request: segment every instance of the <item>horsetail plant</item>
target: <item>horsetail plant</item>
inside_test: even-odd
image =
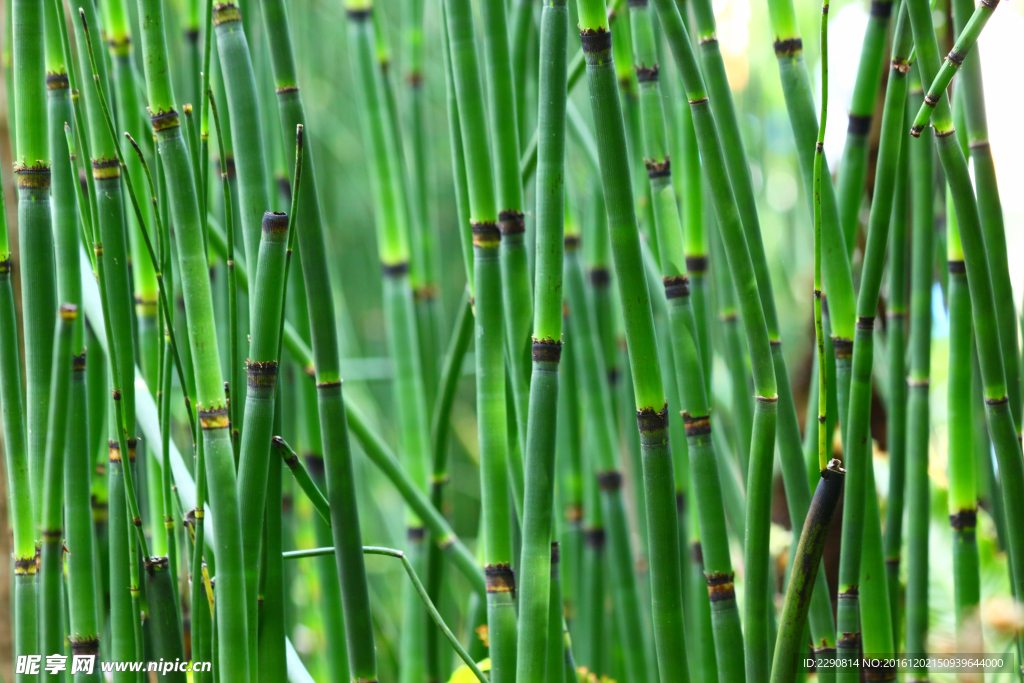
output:
[[[558,421],[559,373],[562,345],[563,271],[565,200],[566,71],[567,67],[568,15],[566,0],[551,0],[542,7],[540,36],[540,78],[538,96],[538,135],[536,271],[532,353],[533,359],[525,449],[525,485],[523,511],[519,613],[519,644],[517,655],[516,680],[525,683],[541,680],[546,672],[562,672],[561,632],[561,594],[558,583],[557,542],[552,544],[555,477],[556,425]],[[557,610],[551,606],[557,599]]]

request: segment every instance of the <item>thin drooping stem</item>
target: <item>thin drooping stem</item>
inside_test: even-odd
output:
[[[552,564],[552,548],[555,478],[556,424],[558,415],[559,369],[562,347],[563,265],[565,203],[566,79],[569,12],[565,0],[545,2],[541,16],[540,78],[538,97],[538,127],[539,131],[536,216],[537,222],[532,356],[533,366],[531,379],[525,449],[525,483],[523,513],[523,536],[520,561],[519,642],[517,665],[517,682],[526,683],[541,680],[551,664],[550,629],[555,628],[561,641],[561,618],[554,625],[549,623],[552,614],[561,615],[561,593],[551,579],[558,566]],[[561,656],[555,662],[561,672]],[[555,610],[551,600],[559,601]]]

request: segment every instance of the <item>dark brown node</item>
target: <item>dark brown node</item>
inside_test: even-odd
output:
[[[584,54],[594,54],[611,50],[612,39],[610,31],[601,26],[598,29],[587,29],[581,30],[581,46]]]
[[[641,435],[666,430],[668,423],[667,402],[662,409],[656,412],[653,408],[644,408],[637,411],[637,418],[638,428]]]
[[[358,7],[354,8],[348,9],[346,13],[349,19],[356,22],[367,21],[372,16],[373,8],[371,7]]]
[[[271,235],[282,236],[287,233],[289,223],[288,216],[285,212],[275,212],[267,211],[263,216],[261,226],[262,232]]]
[[[45,164],[39,164],[41,165],[29,166],[22,165],[15,168],[15,172],[17,176],[17,185],[19,190],[48,190],[50,186],[51,174],[49,166]]]
[[[597,474],[598,485],[601,490],[612,492],[620,490],[622,485],[623,478],[621,472],[614,470],[602,472]]]
[[[908,388],[925,388],[929,387],[930,383],[929,378],[921,378],[917,379],[911,378],[907,378]]]
[[[949,130],[944,130],[942,131],[936,130],[935,134],[936,138],[943,138],[948,137],[954,135],[956,131],[954,126],[950,126]]]
[[[340,390],[342,384],[342,380],[338,380],[332,381],[317,382],[316,387],[319,390],[329,391],[332,390]]]
[[[61,73],[48,73],[46,76],[46,88],[49,90],[65,90],[69,88],[69,78],[67,72],[63,72]]]
[[[179,116],[177,111],[172,108],[166,111],[160,110],[155,115],[151,115],[150,120],[154,132],[159,132],[172,129],[180,126]]]
[[[859,115],[851,113],[848,118],[848,134],[855,135],[867,135],[870,131],[872,120],[872,115]],[[873,2],[872,7],[877,4],[883,4],[887,7],[891,6],[889,2],[883,3]]]
[[[888,557],[884,559],[886,566],[891,566],[898,567],[900,563],[900,557]]]
[[[837,639],[837,649],[842,650],[853,650],[860,651],[861,634],[858,632],[843,632],[842,637]]]
[[[855,600],[859,599],[859,585],[852,585],[845,591],[841,591],[838,595],[838,599],[848,599]]]
[[[1008,403],[1008,396],[1004,395],[1003,397],[999,398],[985,398],[985,404],[988,406],[997,406],[1002,405]]]
[[[706,578],[709,600],[711,602],[717,602],[735,599],[734,573],[717,572],[717,573],[706,574]]]
[[[820,142],[816,142],[815,149],[816,149],[816,153],[823,153],[823,142],[818,141]]]
[[[412,542],[421,542],[425,538],[426,532],[423,526],[407,527],[407,539]]]
[[[663,282],[666,298],[671,299],[685,297],[689,295],[689,278],[685,275],[677,275],[679,276],[664,277]]]
[[[949,274],[966,274],[966,269],[965,262],[962,260],[952,260],[947,262],[947,268]]]
[[[965,55],[961,53],[954,47],[947,55],[947,59],[958,68],[962,65]]]
[[[658,64],[654,64],[652,67],[636,66],[636,72],[638,83],[658,82],[659,78],[659,68]],[[630,0],[631,7],[635,0]],[[643,0],[643,5],[646,6],[646,0]]]
[[[698,436],[710,434],[712,430],[710,415],[700,416],[693,416],[689,413],[683,410],[682,415],[687,436]]]
[[[915,137],[919,137],[922,132],[924,127],[920,125],[913,125],[910,130],[911,136]]]
[[[587,546],[593,549],[600,549],[604,547],[605,541],[605,531],[600,528],[595,529],[584,529],[584,540]]]
[[[382,263],[382,271],[385,277],[399,277],[405,275],[409,272],[409,261],[402,261],[395,263]]]
[[[937,104],[938,98],[934,96],[930,92],[925,95],[924,99],[924,103],[930,107],[934,108]]]
[[[496,247],[500,244],[501,234],[497,224],[493,222],[481,222],[479,223],[471,223],[471,228],[474,247],[488,248],[492,248]]]
[[[206,430],[224,429],[230,427],[230,421],[227,408],[223,407],[203,411],[203,410],[198,411],[201,429]]]
[[[974,141],[969,143],[969,148],[971,151],[978,150],[986,150],[986,151],[990,149],[990,142],[986,139],[984,140],[980,140]]]
[[[769,342],[770,347],[775,348],[777,347],[781,349],[782,343],[781,339],[771,339]]]
[[[610,274],[607,268],[601,267],[596,267],[591,269],[589,275],[592,286],[597,287],[607,287],[610,283]]]
[[[698,43],[700,46],[717,44],[718,40],[716,34],[710,34],[712,35],[701,37],[699,38]]]
[[[676,502],[677,512],[681,513],[685,511],[685,497],[683,493],[676,493]]]
[[[94,179],[99,180],[115,179],[120,177],[120,166],[117,158],[107,158],[103,158],[93,159],[91,163],[92,167],[92,172]]]
[[[871,4],[870,11],[871,16],[881,18],[886,18],[890,17],[892,10],[892,0],[873,0]]]
[[[995,10],[999,4],[999,0],[982,0],[981,5],[990,10]]]
[[[977,524],[977,508],[961,510],[955,514],[949,516],[951,528],[962,531],[968,529],[972,530],[976,528]]]
[[[489,564],[485,566],[485,584],[487,593],[511,593],[513,598],[515,597],[516,584],[514,572],[512,568],[509,564],[501,563],[503,564]]]
[[[671,167],[670,158],[666,155],[664,161],[660,162],[652,160],[644,160],[649,179],[668,178],[671,176]]]
[[[777,403],[778,399],[777,395],[769,397],[757,395],[755,395],[755,398],[758,403]]]
[[[13,269],[13,261],[9,252],[7,255],[0,259],[0,276],[5,275],[9,276]]]
[[[802,51],[802,39],[798,37],[796,38],[791,38],[775,42],[773,46],[776,57],[791,56]]]
[[[252,389],[256,389],[273,390],[276,385],[276,381],[278,372],[278,362],[273,360],[271,361],[252,361],[247,359],[246,363],[247,367],[247,386]]]
[[[707,271],[708,260],[707,256],[687,256],[685,259],[685,263],[688,273],[693,274],[702,274]]]
[[[688,104],[692,106],[704,104],[709,102],[709,98],[706,96],[701,98],[690,100],[688,100]]]
[[[73,358],[73,367],[72,365],[73,372],[80,372],[86,370],[86,351],[85,350],[79,355],[74,355]]]
[[[183,36],[188,42],[192,43],[196,43],[200,35],[200,32],[198,28],[190,28],[182,30]]]
[[[290,84],[290,85],[281,86],[276,88],[275,89],[277,95],[282,95],[299,92],[299,85]]]
[[[532,360],[535,362],[541,362],[558,363],[560,359],[562,344],[561,340],[554,340],[550,339],[538,340],[535,339],[532,344]]]
[[[553,541],[550,545],[551,552],[550,559],[552,566],[557,565],[560,561],[560,547],[558,541]]]
[[[698,566],[703,566],[703,556],[701,543],[698,541],[691,544],[690,549],[690,555],[693,562]]]
[[[608,381],[609,385],[612,387],[616,386],[618,381],[619,375],[617,368],[610,368],[607,373]]]
[[[891,69],[895,70],[902,74],[908,73],[910,69],[910,65],[904,58],[898,58],[891,61]]]
[[[521,211],[509,210],[504,210],[499,213],[498,219],[498,223],[502,236],[509,236],[525,233],[525,224],[524,215]]]
[[[866,681],[872,682],[893,681],[896,679],[896,671],[895,667],[885,664],[885,660],[876,659],[874,660],[865,660],[863,668]]]
[[[565,519],[570,525],[577,524],[582,520],[583,514],[582,507],[578,504],[569,504],[565,510]]]
[[[873,316],[860,316],[857,321],[855,325],[856,329],[866,331],[871,331],[874,329],[875,317]]]
[[[837,359],[852,358],[853,340],[845,338],[833,337],[834,354]]]
[[[87,656],[96,656],[99,654],[100,642],[99,636],[94,636],[90,637],[84,638],[69,637],[70,644],[74,655]]]
[[[568,235],[564,237],[564,247],[565,251],[570,252],[574,251],[579,248],[580,242],[580,237],[577,235]]]

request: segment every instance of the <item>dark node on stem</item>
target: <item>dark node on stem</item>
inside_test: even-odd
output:
[[[852,585],[844,591],[840,591],[838,595],[838,599],[842,600],[844,599],[859,600],[859,585]]]
[[[782,344],[782,343],[781,339],[771,339],[769,342],[770,347],[773,348],[781,348]]]
[[[295,84],[291,84],[287,85],[281,86],[275,88],[276,94],[280,96],[299,92],[299,86]]]
[[[823,4],[822,7],[822,12],[821,10],[822,15],[827,15],[829,12],[829,5],[827,4]]]
[[[670,159],[667,154],[664,161],[660,162],[653,160],[644,160],[649,179],[668,178],[671,176],[671,170]]]
[[[145,567],[151,576],[160,571],[167,571],[169,568],[169,559],[165,556],[156,556],[144,559]]]
[[[935,134],[936,138],[943,138],[951,136],[955,134],[955,128],[951,125],[948,130],[936,130]]]
[[[108,458],[110,462],[121,462],[120,444],[115,440],[108,440]]]
[[[710,415],[700,416],[693,416],[689,413],[683,410],[682,415],[687,436],[698,436],[710,434],[712,430]]]
[[[610,274],[607,268],[603,267],[595,267],[590,270],[590,279],[592,286],[596,288],[609,286],[610,282]]]
[[[965,274],[966,272],[965,262],[962,260],[951,260],[947,262],[948,274]]]
[[[774,42],[774,51],[777,57],[790,57],[802,51],[802,42],[801,38],[797,37]]]
[[[50,169],[48,165],[41,163],[34,166],[22,165],[15,166],[15,173],[17,176],[17,185],[19,190],[25,190],[48,191],[50,187],[51,175]]]
[[[702,274],[707,271],[708,261],[707,256],[700,255],[702,256],[686,256],[685,261],[686,269],[691,275]]]
[[[540,340],[534,339],[532,346],[532,361],[537,362],[559,363],[560,359],[562,344],[561,340],[544,339]]]
[[[692,100],[688,100],[688,105],[694,106],[708,103],[710,99],[706,96]]]
[[[868,682],[896,681],[896,668],[886,663],[889,660],[879,659],[865,659],[863,663],[865,677]]]
[[[833,337],[834,355],[836,359],[843,359],[852,358],[853,340],[845,338]]]
[[[10,252],[0,259],[0,276],[9,276],[12,271],[13,267],[13,263],[12,258]]]
[[[72,366],[73,372],[84,372],[86,369],[86,352],[85,350],[79,355],[73,355],[73,362]]]
[[[411,542],[422,542],[426,534],[424,527],[420,526],[411,526],[407,528],[407,539]]]
[[[924,103],[930,107],[934,108],[937,104],[938,100],[938,97],[934,96],[930,92],[924,96]]]
[[[65,71],[58,73],[47,73],[46,78],[46,86],[48,90],[65,90],[69,88],[69,78],[67,72]]]
[[[645,83],[650,82],[657,83],[659,79],[659,67],[656,62],[652,67],[638,66],[636,68],[636,72],[638,83]],[[635,0],[630,0],[631,7]],[[644,0],[642,5],[646,6],[646,0]]]
[[[247,367],[247,385],[249,389],[260,390],[273,390],[275,386],[278,372],[278,363],[276,360],[268,361],[253,361],[247,359],[246,363]]]
[[[325,473],[325,466],[323,457],[318,453],[305,453],[303,457],[306,467],[310,475],[315,479],[321,479]],[[276,440],[281,437],[275,437]]]
[[[216,160],[215,164],[218,171],[222,176],[226,176],[227,178],[232,179],[236,177],[236,170],[233,155],[226,153],[223,162],[223,167],[220,159]]]
[[[812,650],[817,657],[825,660],[834,658],[836,654],[836,648],[829,646],[822,646],[824,647],[816,648],[812,647]]]
[[[516,589],[514,571],[510,564],[504,563],[499,564],[489,564],[485,566],[485,581],[487,593],[511,593],[514,599]]]
[[[263,233],[269,236],[283,236],[287,234],[288,227],[289,223],[288,216],[285,212],[275,212],[269,211],[264,214],[261,225]]]
[[[972,151],[977,150],[981,151],[982,150],[988,151],[990,147],[990,142],[986,139],[982,140],[977,140],[969,143],[969,149]]]
[[[698,41],[699,46],[712,45],[717,44],[718,40],[716,34],[712,34],[707,36],[701,36]]]
[[[893,310],[891,309],[887,311],[887,318],[891,320],[898,319],[905,319],[907,316],[907,312],[902,310]]]
[[[758,403],[777,403],[778,399],[777,393],[775,396],[767,397],[765,396],[755,395],[755,398]]]
[[[70,644],[74,655],[89,656],[98,656],[100,645],[100,639],[98,635],[81,638],[82,637],[69,636]]]
[[[889,557],[885,558],[885,565],[893,567],[898,567],[900,563],[900,557]]]
[[[866,331],[872,331],[874,328],[874,324],[875,320],[874,316],[860,316],[857,321],[855,325],[856,329]]]
[[[677,275],[679,276],[664,277],[663,282],[666,299],[670,299],[685,297],[689,295],[689,278],[685,275]]]
[[[926,377],[924,378],[907,378],[908,387],[912,389],[927,389],[930,384],[930,379]]]
[[[641,435],[663,431],[667,429],[668,423],[668,412],[666,403],[661,410],[656,412],[653,408],[644,408],[637,411],[637,418],[638,428]]]
[[[677,491],[676,497],[676,501],[677,513],[682,514],[685,510],[685,497],[683,493]]]
[[[580,237],[577,235],[566,235],[564,238],[564,251],[571,252],[577,250],[580,244]]]
[[[837,648],[841,650],[854,650],[859,651],[860,648],[861,636],[860,632],[843,632],[841,637],[837,639]],[[840,594],[840,599],[842,599],[844,595]]]
[[[186,40],[190,43],[197,43],[200,33],[199,28],[187,28],[183,30],[183,35]]]
[[[121,400],[121,393],[120,389],[114,388],[111,393],[112,395],[112,400],[116,402]]]
[[[919,137],[924,128],[923,126],[914,124],[911,128],[910,131],[911,136],[916,138]]]
[[[584,540],[587,546],[595,550],[602,549],[605,543],[605,531],[601,528],[584,529]]]
[[[341,379],[336,381],[331,381],[317,382],[316,386],[317,390],[328,391],[334,390],[340,392],[342,384]]]
[[[711,603],[729,600],[735,600],[734,573],[716,572],[710,574],[706,574],[706,578],[709,600]]]
[[[858,135],[862,136],[867,135],[870,131],[872,120],[872,114],[861,115],[850,113],[848,119],[848,134],[853,135]],[[872,2],[872,8],[880,4],[888,8],[892,5],[888,2]]]
[[[521,211],[511,210],[504,210],[499,213],[498,223],[502,236],[508,236],[525,233],[525,224],[524,215]]]
[[[59,529],[45,529],[41,530],[41,536],[44,542],[47,541],[60,541],[63,536],[63,530],[58,528]]]
[[[612,368],[608,370],[608,382],[611,387],[613,387],[617,385],[619,374],[617,368]]]
[[[982,0],[981,5],[988,9],[993,10],[998,6],[999,0]]]
[[[870,15],[877,18],[886,19],[890,17],[892,9],[892,0],[873,0],[870,7]]]
[[[596,29],[585,29],[581,30],[581,44],[582,50],[585,55],[594,54],[611,50],[612,40],[610,31],[601,26]]]
[[[198,411],[201,429],[206,430],[224,429],[230,427],[230,421],[227,408],[216,408],[209,410],[202,410]]]
[[[551,551],[550,560],[553,567],[560,562],[560,550],[558,541],[551,541]]]
[[[827,416],[822,414],[819,414],[817,418],[819,424],[825,424],[827,421]]]
[[[424,284],[413,288],[413,297],[415,302],[427,302],[432,301],[436,298],[437,290],[433,285],[428,284]]]
[[[901,74],[905,74],[909,72],[910,68],[910,64],[905,59],[901,57],[892,60],[891,64],[891,68]]]
[[[622,473],[616,470],[605,471],[597,474],[598,483],[601,490],[612,492],[620,490],[622,485]]]
[[[172,108],[166,111],[159,110],[156,115],[151,115],[150,120],[154,133],[158,133],[167,130],[175,128],[180,126],[180,122],[178,112]]]
[[[973,530],[977,525],[977,508],[972,509],[963,509],[956,513],[949,516],[951,528],[959,531],[968,530]]]
[[[400,277],[407,274],[409,271],[409,261],[402,261],[395,263],[382,263],[382,271],[385,277]]]
[[[14,561],[15,576],[31,576],[36,574],[37,570],[37,562],[35,557],[30,558],[19,558]]]
[[[719,317],[719,321],[724,324],[735,323],[738,321],[738,313],[734,310],[730,310],[720,314]]]
[[[699,566],[703,566],[703,555],[701,542],[697,541],[690,544],[690,553],[692,561]]]
[[[139,439],[137,437],[133,437],[126,440],[126,444],[128,448],[129,454],[129,458],[130,462],[134,462],[135,460],[136,453],[138,441]]]
[[[473,240],[473,246],[483,248],[495,248],[500,244],[501,234],[497,224],[493,222],[481,222],[479,223],[471,223],[471,228]]]
[[[1008,403],[1008,397],[1009,396],[1005,395],[1000,398],[985,398],[985,404],[988,406],[996,406],[1003,405]]]
[[[239,7],[231,1],[226,3],[218,3],[214,5],[212,12],[212,19],[214,27],[219,27],[224,24],[241,21],[241,11]]]
[[[962,65],[965,55],[961,53],[954,47],[947,55],[947,59],[958,68]]]

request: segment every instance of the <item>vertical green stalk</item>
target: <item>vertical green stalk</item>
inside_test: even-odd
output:
[[[912,42],[906,13],[902,11],[894,33],[890,74],[887,85],[880,148],[859,293],[848,412],[839,414],[841,422],[845,418],[844,461],[847,482],[843,518],[843,544],[840,562],[840,621],[838,629],[842,635],[843,655],[857,657],[853,647],[855,635],[862,640],[865,654],[883,655],[893,649],[890,617],[876,621],[888,608],[888,591],[872,592],[864,585],[866,575],[875,576],[871,562],[882,557],[880,530],[871,526],[876,518],[870,443],[870,424],[874,323],[883,271],[899,160],[904,137],[902,130],[908,85],[907,66]],[[881,680],[893,680],[895,668],[871,673]],[[922,314],[929,316],[923,324],[927,327],[931,312],[928,307]],[[854,674],[841,670],[840,679]],[[927,437],[923,456],[927,464]],[[868,628],[877,624],[882,630]],[[928,249],[927,256],[930,265],[931,253]]]
[[[564,627],[565,621],[563,616],[562,583],[560,569],[560,551],[559,542],[553,540],[549,545],[549,560],[550,572],[549,579],[550,589],[549,612],[547,620],[546,649],[546,665],[543,679],[548,683],[575,683],[574,679],[567,678],[569,672],[576,677],[575,666],[566,670],[566,656],[571,656],[571,652],[568,648],[568,634]],[[543,9],[541,30],[543,51]],[[567,30],[562,33],[567,38],[568,34]]]
[[[971,388],[973,332],[971,324],[971,301],[955,214],[951,210],[947,226],[948,289],[950,326],[949,347],[949,374],[947,395],[949,452],[948,471],[950,485],[949,508],[953,540],[954,591],[955,617],[958,647],[981,646],[979,557],[976,536],[978,504],[971,404],[972,395]],[[959,103],[964,101],[962,93],[958,97]]]
[[[346,427],[346,412],[341,385],[338,339],[330,277],[328,267],[320,199],[318,194],[313,156],[308,152],[302,159],[303,182],[297,193],[303,219],[295,224],[305,292],[317,292],[308,298],[314,374],[317,385],[318,409],[335,548],[335,555],[344,611],[350,675],[354,679],[376,680],[376,659],[360,532],[350,447]],[[265,0],[261,5],[268,37],[282,127],[287,136],[300,124],[305,124],[305,112],[299,89],[285,4],[279,0]]]
[[[1004,502],[1011,503],[1024,496],[1024,462],[1021,457],[1021,444],[1011,410],[1006,370],[1010,361],[1004,361],[996,299],[1006,297],[1001,280],[993,278],[989,263],[999,259],[997,247],[986,240],[965,157],[955,135],[948,99],[943,95],[938,100],[932,119],[938,153],[951,193],[960,234],[972,305],[972,314],[983,381],[989,431],[999,464]],[[939,57],[932,19],[927,3],[909,0],[910,13],[923,83],[930,82],[938,71]],[[1008,523],[1008,547],[1015,594],[1019,598],[1024,592],[1024,529]],[[921,132],[912,128],[912,135]]]
[[[240,523],[233,450],[215,329],[203,230],[188,146],[183,136],[171,86],[161,0],[139,0],[139,13],[149,19],[142,24],[144,61],[152,126],[158,142],[177,245],[178,259],[196,382],[196,397],[211,498],[216,503],[218,528],[214,550],[217,560],[217,634],[220,647],[217,655],[220,680],[225,683],[247,682],[249,678],[249,658],[247,636],[247,612]]]
[[[565,201],[565,154],[568,16],[567,0],[550,0],[544,3],[541,16],[540,49],[540,78],[538,96],[538,134],[536,272],[532,354],[533,367],[530,385],[529,414],[525,444],[525,480],[519,616],[519,644],[516,670],[519,683],[530,683],[543,679],[546,670],[562,671],[562,656],[551,662],[550,634],[557,629],[557,641],[561,642],[561,618],[554,624],[549,624],[551,614],[561,615],[561,596],[556,584],[552,584],[552,574],[557,575],[557,565],[552,563],[552,553],[557,554],[557,544],[552,546],[555,473],[555,451],[559,388],[559,365],[562,347],[563,270]],[[558,597],[557,611],[551,601]]]
[[[230,132],[238,181],[239,215],[247,264],[255,272],[259,251],[261,226],[264,214],[271,207],[267,189],[265,156],[254,71],[246,34],[243,25],[241,8],[234,2],[215,3],[212,19],[217,41],[217,48],[229,115],[231,120]],[[242,396],[239,387],[235,396]]]
[[[858,215],[864,195],[869,153],[868,139],[884,65],[884,52],[889,32],[889,22],[894,4],[893,0],[880,0],[871,3],[867,27],[864,36],[849,109],[847,133],[839,169],[837,184],[839,215],[848,253],[852,255],[858,224]]]
[[[520,138],[517,117],[517,101],[526,94],[516,92],[508,35],[505,0],[483,0],[480,5],[483,29],[484,60],[486,69],[486,88],[496,194],[497,221],[502,235],[500,250],[503,305],[510,386],[514,400],[518,443],[524,448],[527,441],[527,420],[530,395],[530,335],[532,314],[531,288],[526,255],[523,187],[520,174]],[[521,510],[523,497],[522,458],[519,453],[509,452],[509,462],[517,511]]]
[[[275,459],[270,463],[266,489],[265,528],[262,548],[266,558],[261,571],[261,584],[262,588],[259,637],[258,674],[260,681],[281,681],[287,678],[285,642],[286,626],[285,612],[289,594],[285,587],[282,554],[282,463]],[[279,400],[276,404],[280,410],[281,404]]]
[[[884,545],[894,643],[898,644],[901,622],[900,600],[901,592],[899,574],[901,560],[907,442],[907,402],[908,386],[906,380],[907,312],[907,253],[909,245],[907,234],[908,209],[907,194],[909,181],[910,143],[903,143],[896,173],[890,229],[889,262],[889,287],[887,302],[887,330],[889,397],[887,416],[887,439],[889,458],[889,484],[884,531]],[[905,107],[904,127],[908,120]]]
[[[22,287],[22,305],[25,335],[25,400],[29,475],[31,484],[33,519],[39,523],[42,503],[42,483],[46,443],[51,357],[57,304],[53,238],[51,227],[50,172],[45,89],[44,32],[44,3],[37,0],[18,0],[12,3],[13,31],[13,95],[16,120],[26,123],[17,127],[14,172],[17,177],[19,244],[22,281],[31,285]],[[33,652],[35,639],[33,635],[26,643]]]
[[[907,484],[907,568],[905,649],[907,653],[924,655],[927,629],[927,575],[929,486],[927,472],[929,445],[929,395],[934,224],[933,203],[934,180],[932,140],[930,130],[920,138],[909,141],[913,221],[912,226],[910,319],[906,472]],[[914,69],[911,77],[910,110],[923,98],[920,84],[919,69]],[[916,667],[908,670],[908,676],[920,680],[927,676],[927,670]]]
[[[40,649],[44,655],[64,652],[63,587],[63,474],[68,418],[68,404],[71,375],[72,343],[78,312],[75,304],[62,304],[57,318],[51,372],[50,410],[43,481],[43,502],[40,526],[41,552],[39,585],[40,593]],[[50,680],[61,680],[59,673],[44,676]]]
[[[821,80],[822,93],[821,97],[820,120],[814,158],[813,181],[814,267],[814,320],[818,365],[818,460],[819,470],[824,474],[830,460],[828,456],[829,436],[825,427],[827,420],[827,374],[822,315],[822,260],[821,235],[822,213],[821,199],[822,169],[824,158],[824,142],[827,117],[828,87],[828,22],[829,0],[823,0],[822,4],[820,24]],[[802,625],[796,631],[802,631]]]
[[[579,374],[582,380],[583,412],[588,416],[587,431],[592,435],[592,446],[586,450],[594,455],[593,465],[588,469],[587,485],[592,493],[586,498],[591,502],[587,525],[588,546],[594,551],[591,559],[594,564],[589,574],[593,583],[587,595],[603,595],[603,586],[599,583],[601,572],[592,569],[604,566],[598,560],[606,556],[610,567],[610,589],[617,616],[617,635],[623,646],[626,673],[629,680],[647,680],[648,672],[644,626],[642,622],[639,591],[630,547],[622,489],[622,475],[616,458],[618,443],[611,394],[612,388],[604,358],[603,340],[597,322],[598,292],[587,292],[577,241],[570,240],[565,246],[565,283],[572,325],[572,338],[578,346]],[[594,671],[608,673],[612,671],[611,653],[598,648],[604,638],[603,599],[596,603],[588,621],[593,639],[591,663]],[[601,239],[598,232],[591,237]]]
[[[652,608],[659,667],[662,678],[684,681],[687,676],[685,648],[676,647],[684,641],[681,577],[673,468],[668,439],[667,407],[661,378],[648,291],[641,256],[640,243],[632,194],[621,107],[616,93],[611,35],[602,4],[584,0],[579,3],[581,39],[586,61],[611,241],[625,323],[642,455],[651,569]]]

